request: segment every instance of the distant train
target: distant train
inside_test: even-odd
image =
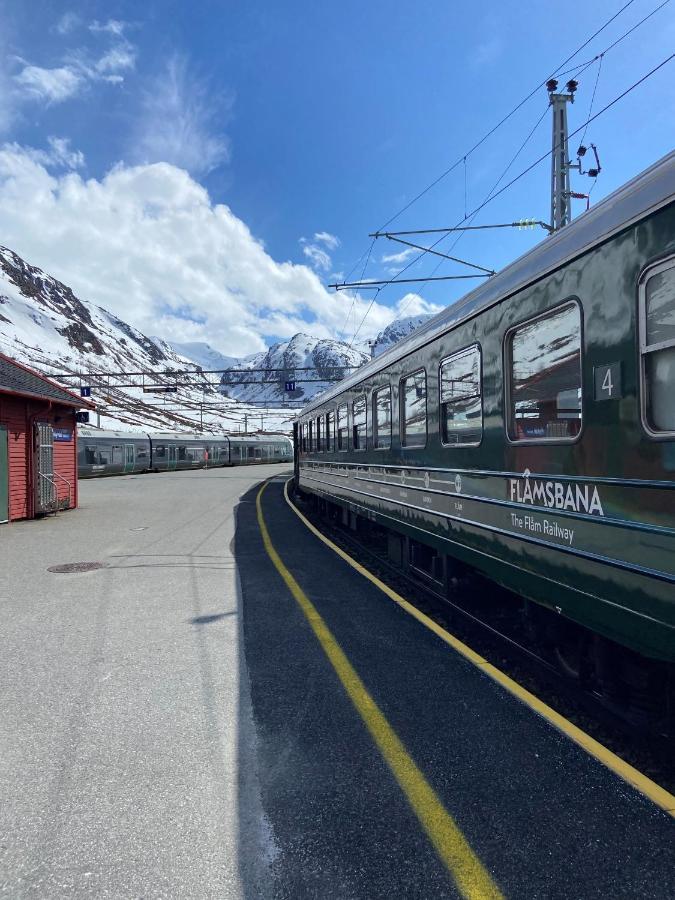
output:
[[[78,477],[92,477],[197,468],[291,462],[293,457],[293,448],[290,439],[282,435],[212,435],[181,433],[152,433],[142,434],[86,428],[80,428],[78,432]]]

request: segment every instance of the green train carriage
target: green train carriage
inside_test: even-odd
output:
[[[436,559],[460,560],[537,604],[556,611],[561,634],[567,622],[579,623],[587,635],[602,636],[646,658],[675,662],[675,156],[673,152],[603,201],[306,407],[299,418],[298,487],[403,536],[425,562],[432,577]]]

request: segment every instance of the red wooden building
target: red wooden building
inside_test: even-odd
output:
[[[46,513],[77,506],[77,443],[76,414],[79,409],[93,409],[93,404],[72,393],[49,379],[0,353],[0,522],[33,517]]]

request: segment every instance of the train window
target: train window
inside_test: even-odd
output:
[[[426,445],[427,433],[427,403],[426,370],[421,370],[402,379],[400,383],[401,413],[401,444],[405,447],[422,447]]]
[[[675,261],[671,259],[648,270],[640,287],[640,309],[642,374],[643,416],[646,427],[653,433],[674,435],[675,431]]]
[[[112,463],[117,465],[121,465],[123,461],[123,454],[122,445],[112,445]]]
[[[375,448],[380,449],[389,448],[391,444],[391,427],[392,423],[391,412],[391,387],[388,385],[373,392],[372,403],[373,425],[373,444]]]
[[[335,447],[334,420],[334,413],[328,412],[325,417],[326,441],[326,451],[334,451]]]
[[[177,450],[178,452],[178,459],[184,462],[187,458],[187,451],[185,446],[178,446]]]
[[[321,417],[319,416],[316,420],[316,448],[317,452],[321,452],[323,448],[322,446],[321,433]]]
[[[310,421],[308,425],[308,448],[311,453],[314,449],[314,423]]]
[[[137,447],[136,456],[137,459],[143,459],[147,458],[148,454],[146,449]]]
[[[348,408],[346,404],[337,407],[336,417],[337,415],[337,447],[339,451],[345,451],[349,449],[348,434]]]
[[[507,352],[510,372],[508,430],[512,441],[558,441],[574,440],[580,432],[582,423],[581,322],[581,312],[578,303],[572,302],[551,312],[518,326],[507,335]]]
[[[97,450],[95,446],[85,446],[85,463],[93,465],[98,464]]]
[[[482,438],[482,414],[481,351],[477,344],[455,354],[442,362],[440,368],[441,435],[443,444],[453,446],[474,446],[479,444]]]
[[[300,452],[306,452],[307,449],[306,444],[306,426],[303,422],[299,427],[299,446]]]
[[[366,399],[364,395],[352,402],[353,424],[353,448],[356,450],[366,450]]]
[[[156,445],[153,449],[154,456],[158,459],[162,459],[166,457],[166,447],[163,445]]]

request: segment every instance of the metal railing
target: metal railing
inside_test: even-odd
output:
[[[58,473],[54,472],[49,476],[45,473],[39,472],[38,477],[48,483],[53,488],[53,499],[51,499],[49,505],[54,512],[60,509],[67,509],[71,508],[72,500],[72,485],[70,481]],[[67,503],[63,506],[63,501],[59,501],[58,494],[58,486],[54,479],[58,479],[67,485]]]

